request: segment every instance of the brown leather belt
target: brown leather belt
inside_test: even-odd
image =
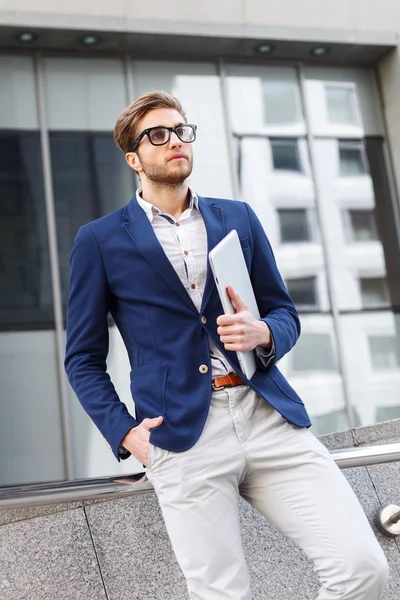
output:
[[[241,385],[246,385],[244,381],[237,375],[231,374],[216,378],[212,382],[212,388],[215,390],[219,390],[225,387],[233,387]]]

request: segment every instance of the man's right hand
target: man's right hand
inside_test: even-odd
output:
[[[150,430],[161,425],[164,417],[160,416],[159,417],[150,419],[148,418],[144,419],[139,425],[129,430],[120,444],[129,451],[138,461],[147,466],[148,466],[149,444]]]

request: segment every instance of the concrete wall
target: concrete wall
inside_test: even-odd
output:
[[[108,501],[76,503],[31,509],[0,511],[0,600],[185,600],[187,595],[184,581],[173,555],[154,493],[148,493],[130,498]],[[280,600],[294,600],[316,597],[318,584],[309,561],[297,547],[286,539],[244,502],[241,502],[241,515],[243,540],[252,579],[254,599],[276,598]],[[400,504],[400,463],[362,468],[344,470],[371,523],[381,507],[391,503]],[[321,440],[331,449],[399,441],[400,419],[373,426],[327,436]],[[400,596],[400,542],[377,534],[389,562],[392,574],[383,600],[397,600]]]
[[[29,23],[46,26],[49,18],[56,19],[65,26],[77,25],[79,20],[84,18],[88,27],[92,27],[95,20],[99,25],[102,19],[119,28],[125,22],[134,20],[137,25],[149,21],[187,23],[189,33],[193,33],[205,23],[219,24],[223,26],[260,27],[279,28],[283,27],[332,30],[337,29],[348,31],[400,31],[400,5],[398,0],[333,0],[322,2],[318,0],[266,0],[262,2],[258,0],[204,0],[200,3],[196,0],[172,0],[168,2],[157,0],[151,2],[116,0],[112,2],[105,0],[71,0],[67,3],[61,3],[56,0],[0,0],[0,19],[2,23],[13,24]],[[135,27],[135,23],[131,23],[130,27]]]
[[[255,24],[256,25],[310,27],[354,29],[361,30],[392,30],[395,23],[400,27],[400,7],[397,0],[335,0],[335,2],[325,2],[321,11],[321,0],[283,0],[276,2],[269,0],[262,2],[258,0],[221,0],[217,3],[212,0],[204,0],[200,3],[195,0],[173,0],[167,3],[162,0],[154,0],[150,3],[145,3],[138,0],[127,2],[123,0],[116,0],[112,3],[102,0],[95,2],[91,0],[72,0],[67,3],[60,3],[56,0],[44,0],[34,2],[25,0],[2,0],[0,7],[3,11],[10,11],[14,13],[24,13],[70,15],[78,15],[131,18],[142,20],[153,19],[170,21],[227,23],[241,25]]]

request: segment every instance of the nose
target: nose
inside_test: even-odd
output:
[[[171,133],[171,136],[169,142],[169,147],[171,148],[180,147],[182,144],[181,140],[179,138],[173,130]]]

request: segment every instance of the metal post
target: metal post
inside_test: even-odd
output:
[[[305,81],[304,68],[302,64],[297,65],[299,81],[299,84],[307,132],[307,138],[310,160],[311,172],[313,179],[315,191],[315,204],[316,212],[319,228],[321,232],[321,243],[326,266],[326,275],[328,291],[332,314],[333,325],[337,346],[337,355],[339,370],[342,376],[342,380],[344,393],[345,406],[350,429],[354,427],[354,421],[352,407],[350,400],[349,377],[344,358],[343,345],[344,347],[344,337],[341,330],[339,309],[335,294],[333,273],[334,269],[331,251],[327,242],[328,237],[325,230],[324,221],[322,217],[322,209],[320,200],[322,195],[316,171],[316,153],[313,135],[311,129],[311,124],[310,111],[307,100]]]
[[[68,410],[68,398],[67,383],[64,368],[65,336],[64,328],[61,283],[59,269],[59,263],[53,188],[49,137],[46,120],[43,63],[40,55],[36,54],[34,58],[35,72],[35,81],[41,144],[46,216],[48,241],[54,316],[55,325],[56,359],[60,403],[61,435],[63,453],[64,475],[68,481],[73,479],[73,469],[70,420]]]
[[[220,80],[221,91],[224,123],[226,135],[227,148],[233,195],[235,199],[239,199],[240,193],[240,189],[234,156],[233,139],[228,100],[228,95],[226,81],[226,74],[225,65],[223,59],[218,60],[218,72]]]

